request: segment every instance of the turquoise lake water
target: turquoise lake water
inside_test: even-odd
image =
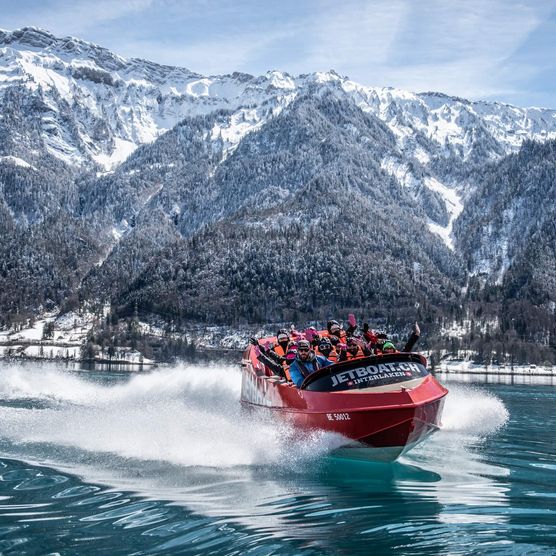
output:
[[[0,365],[0,554],[238,554],[532,554],[556,554],[556,389],[553,379],[528,379],[512,384],[485,382],[479,377],[459,376],[442,379],[450,390],[444,413],[443,429],[396,463],[388,464],[345,460],[333,454],[339,438],[323,433],[301,441],[280,423],[257,420],[239,410],[240,373],[234,367],[182,367],[135,375],[68,371],[54,366]]]

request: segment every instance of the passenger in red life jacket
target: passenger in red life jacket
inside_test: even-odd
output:
[[[384,332],[375,332],[375,339],[374,343],[369,346],[378,356],[382,353],[382,349],[384,345],[385,344],[383,343],[388,341],[388,336],[389,335]]]
[[[373,350],[375,354],[379,355],[384,352],[384,347],[386,342],[389,342],[387,334],[380,332],[368,331],[368,326],[365,322],[364,331],[364,336],[369,342],[369,347]],[[418,324],[416,321],[412,328],[412,332],[407,341],[402,351],[403,353],[411,352],[420,337],[420,329]]]
[[[332,365],[332,361],[329,360],[321,355],[317,355],[311,350],[310,341],[303,339],[297,342],[297,355],[295,359],[290,365],[289,372],[292,380],[298,388],[302,385],[304,379],[312,373],[322,368]]]

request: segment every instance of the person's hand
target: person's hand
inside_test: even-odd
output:
[[[369,332],[369,330],[370,328],[368,323],[366,322],[364,322],[363,325],[363,332],[365,333]]]
[[[413,332],[416,336],[420,336],[420,329],[418,323],[419,322],[415,322],[413,326]]]
[[[253,345],[258,347],[259,346],[259,342],[257,338],[255,337],[251,337],[250,339],[249,337],[249,342]]]

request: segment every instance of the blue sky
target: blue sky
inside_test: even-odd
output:
[[[241,71],[256,75],[276,68],[296,74],[332,69],[362,84],[374,86],[393,86],[412,91],[439,91],[472,99],[498,100],[524,106],[536,105],[556,108],[556,0],[187,0],[0,0],[0,28],[11,30],[30,25],[44,28],[59,36],[71,35],[100,44],[126,57],[140,57],[163,63],[183,66],[206,75]]]

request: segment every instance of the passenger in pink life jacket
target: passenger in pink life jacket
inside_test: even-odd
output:
[[[290,366],[289,371],[291,379],[299,389],[305,378],[314,372],[322,368],[332,365],[332,361],[320,355],[315,355],[311,348],[310,342],[306,339],[302,339],[297,342],[297,356]]]
[[[317,347],[320,342],[321,338],[317,330],[314,326],[310,326],[312,327],[307,328],[304,333],[305,339],[306,339],[310,342],[313,349]]]

